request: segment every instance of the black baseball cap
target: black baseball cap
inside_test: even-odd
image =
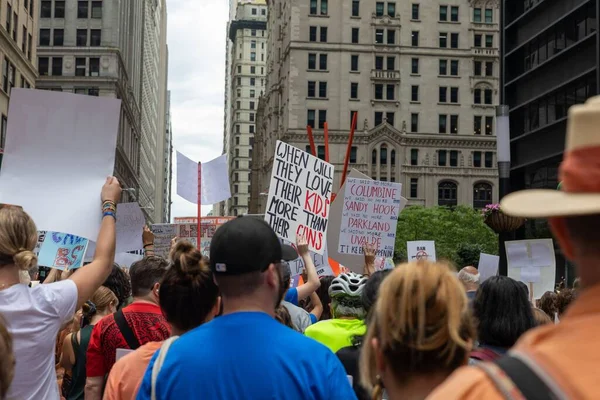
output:
[[[235,218],[219,227],[212,238],[210,246],[210,267],[215,274],[236,275],[257,271],[265,271],[270,264],[298,259],[298,255],[293,247],[282,244],[268,223],[261,219],[251,217]]]

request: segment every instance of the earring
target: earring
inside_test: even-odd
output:
[[[384,384],[382,379],[380,375],[376,375],[376,383],[372,391],[372,400],[381,400],[383,395],[384,388]]]

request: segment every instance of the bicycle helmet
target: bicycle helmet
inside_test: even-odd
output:
[[[360,297],[368,280],[365,276],[351,272],[341,274],[333,279],[329,288],[329,294],[331,298],[341,296]]]

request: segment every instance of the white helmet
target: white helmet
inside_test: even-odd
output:
[[[342,295],[354,297],[359,297],[364,289],[365,285],[368,280],[365,276],[351,272],[349,273],[343,273],[333,279],[329,288],[329,296],[332,298]]]

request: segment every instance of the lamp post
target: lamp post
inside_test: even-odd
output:
[[[496,107],[496,125],[497,147],[498,168],[499,178],[499,201],[510,192],[510,167],[511,163],[510,148],[510,132],[509,109],[507,105],[500,105]],[[500,257],[499,274],[507,276],[507,262],[504,242],[510,239],[510,233],[499,233],[499,253]]]

